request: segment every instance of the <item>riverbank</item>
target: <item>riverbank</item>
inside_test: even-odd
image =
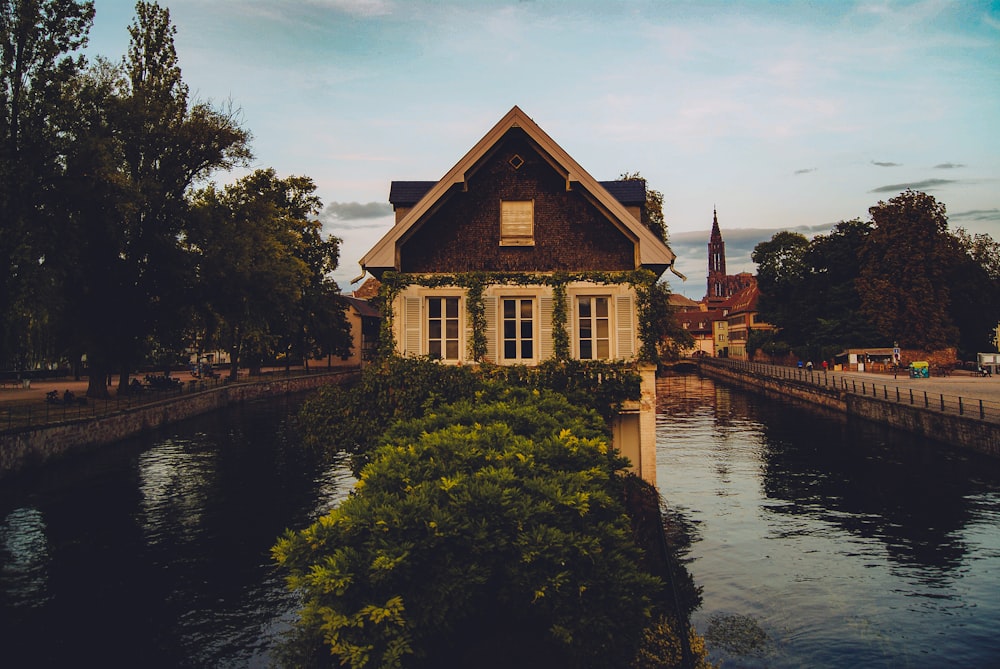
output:
[[[966,448],[1000,458],[1000,379],[961,376],[918,379],[887,374],[871,374],[852,372],[811,372],[733,360],[706,359],[699,362],[700,373],[755,392],[788,399],[845,415],[875,422],[951,446]]]
[[[54,422],[25,426],[0,433],[0,477],[32,467],[39,466],[69,453],[113,443],[182,420],[239,403],[304,392],[332,383],[344,383],[359,374],[355,368],[335,368],[331,370],[298,375],[254,377],[250,380],[203,387],[189,387],[188,391],[176,395],[152,396],[142,403],[122,406],[117,404],[97,416],[86,412],[71,414],[62,421],[57,414]],[[45,394],[51,390],[76,392],[66,379],[58,379],[37,384],[22,391],[34,394],[25,401],[45,407]],[[85,394],[85,381],[74,382],[84,384],[79,396]]]

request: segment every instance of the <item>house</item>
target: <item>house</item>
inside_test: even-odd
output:
[[[638,286],[655,280],[674,264],[674,253],[640,221],[646,189],[643,181],[598,182],[516,105],[438,181],[396,181],[389,188],[396,223],[360,261],[362,268],[386,284],[383,293],[397,354],[435,357],[445,364],[493,363],[535,365],[552,358],[638,361],[641,348]],[[642,477],[655,483],[655,367],[642,365],[643,400],[620,414],[613,427],[616,444]]]
[[[378,309],[373,306],[369,300],[358,296],[358,290],[352,296],[343,296],[347,306],[345,313],[351,332],[351,355],[342,360],[349,365],[362,367],[376,356],[378,348],[380,328],[382,317]],[[372,283],[371,280],[365,283]]]
[[[749,360],[747,346],[751,333],[755,331],[775,332],[777,328],[760,319],[757,312],[757,303],[759,296],[759,289],[755,278],[750,276],[750,284],[731,297],[728,303],[728,313],[726,317],[728,341],[728,357],[736,359]]]
[[[676,311],[676,318],[680,327],[690,333],[694,340],[694,346],[690,349],[682,352],[686,355],[701,355],[714,356],[718,355],[717,336],[717,323],[724,322],[726,311],[721,308],[710,308],[706,302],[698,302],[690,301],[691,305],[683,305]]]

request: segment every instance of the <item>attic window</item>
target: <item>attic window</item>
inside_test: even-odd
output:
[[[533,231],[533,201],[528,199],[523,201],[501,201],[500,246],[534,246]]]
[[[509,159],[508,163],[516,170],[517,170],[523,165],[525,161],[519,155],[515,154]]]

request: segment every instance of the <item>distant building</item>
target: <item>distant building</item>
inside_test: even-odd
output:
[[[713,209],[713,223],[708,248],[708,274],[706,295],[700,302],[678,303],[677,319],[681,327],[691,333],[695,341],[695,346],[683,353],[690,355],[711,355],[717,357],[745,357],[745,343],[751,329],[771,328],[768,324],[758,323],[755,310],[757,290],[755,277],[746,271],[733,275],[727,274],[725,245],[718,221],[717,211]],[[736,342],[736,356],[731,349],[734,337]],[[734,305],[738,305],[741,311],[733,315]]]
[[[757,312],[757,302],[760,294],[755,277],[750,276],[750,284],[730,298],[727,304],[727,313],[728,357],[745,360],[749,359],[747,344],[753,331],[775,332],[776,328],[760,319]]]
[[[718,222],[717,211],[713,209],[713,223],[708,248],[708,265],[707,290],[704,300],[710,307],[725,303],[734,295],[748,286],[753,278],[751,274],[745,272],[734,275],[727,275],[725,245]]]

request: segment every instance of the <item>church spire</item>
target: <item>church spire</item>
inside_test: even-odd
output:
[[[708,271],[706,300],[710,302],[722,301],[728,297],[727,290],[725,245],[718,222],[717,209],[713,206],[713,222],[710,240],[708,244]]]

